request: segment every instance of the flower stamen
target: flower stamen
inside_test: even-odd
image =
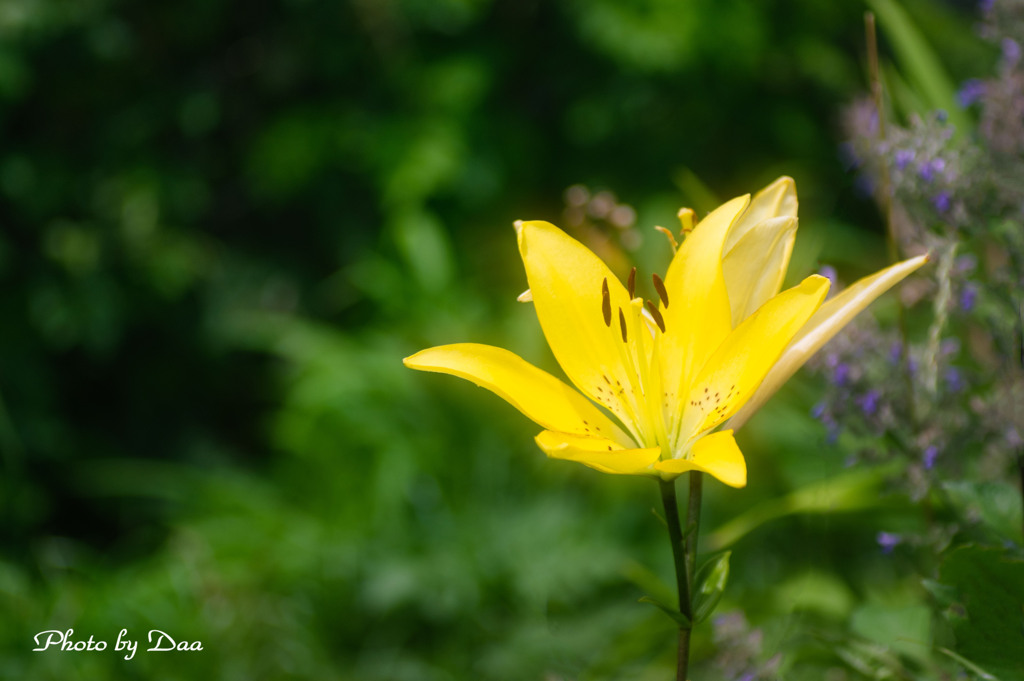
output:
[[[629,297],[632,300],[635,296],[635,284],[637,268],[633,267],[628,275],[627,286]]]
[[[610,295],[607,278],[604,278],[602,286],[602,313],[605,324],[610,328],[611,324],[611,312]]]
[[[666,333],[666,328],[663,316],[661,314],[653,303],[649,300],[644,302],[648,311],[662,333]]]
[[[694,210],[690,208],[681,208],[677,215],[681,223],[681,233],[684,238],[693,231],[697,223],[696,214]]]
[[[667,308],[669,305],[669,299],[667,290],[662,279],[654,272],[652,276],[653,283],[656,290],[663,305]]]
[[[621,307],[618,309],[619,313],[619,318],[621,334],[623,343],[628,343],[627,329],[625,317]]]
[[[659,226],[655,226],[655,229],[665,235],[669,242],[671,246],[673,255],[677,252],[678,244],[672,233],[667,229],[663,227]]]

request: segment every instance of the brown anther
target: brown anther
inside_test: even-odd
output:
[[[656,290],[663,305],[667,308],[669,305],[669,297],[663,281],[655,272],[652,276],[653,283]]]
[[[678,217],[681,223],[681,232],[684,237],[693,231],[697,223],[696,212],[690,208],[681,208],[678,212]]]
[[[652,317],[662,333],[666,333],[666,328],[664,320],[657,308],[651,301],[646,301],[645,304]]]
[[[611,324],[611,308],[610,295],[607,278],[604,278],[602,286],[602,311],[604,322],[609,328]]]
[[[629,296],[631,300],[635,297],[635,293],[636,267],[633,267],[630,272],[628,276],[627,285]]]
[[[625,317],[623,312],[621,308],[619,308],[619,318],[621,334],[623,342],[628,342],[627,331],[627,327]]]

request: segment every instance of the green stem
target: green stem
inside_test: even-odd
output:
[[[694,586],[693,582],[695,573],[702,497],[703,474],[698,471],[690,471],[689,476],[689,492],[687,512],[687,536],[686,547],[687,569],[687,581],[690,586],[691,598]],[[687,613],[689,617],[693,613]]]
[[[675,482],[660,480],[660,487],[665,517],[669,532],[676,576],[678,596],[678,605],[680,613],[687,614],[690,609],[689,582],[687,574],[682,531],[680,524]],[[679,633],[677,667],[677,681],[687,681],[689,649],[689,628],[679,626]]]
[[[1024,301],[1019,296],[1014,306],[1017,308],[1018,322],[1015,332],[1015,347],[1013,351],[1016,355],[1017,363],[1011,362],[1011,372],[1016,375],[1013,380],[1017,383],[1024,375]],[[1024,533],[1024,447],[1017,447],[1017,458],[1021,487],[1022,511],[1022,533]],[[1019,273],[1024,273],[1024,268],[1018,265],[1011,252],[1011,256],[1014,260],[1015,270]],[[1014,404],[1014,413],[1019,414],[1020,405]],[[1016,392],[1011,394],[1016,396]]]
[[[679,627],[677,667],[677,681],[687,681],[688,677],[689,654],[693,615],[692,600],[692,591],[698,536],[702,490],[702,474],[696,471],[691,471],[685,535],[681,526],[676,491],[675,482],[659,481],[665,516],[669,531],[677,583],[679,611],[690,621],[691,625]]]
[[[1022,532],[1022,536],[1024,536],[1024,448],[1018,448],[1017,455],[1018,466],[1020,478],[1022,507],[1022,524],[1021,528]]]

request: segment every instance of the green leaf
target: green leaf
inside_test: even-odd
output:
[[[891,64],[885,64],[882,75],[884,86],[890,94],[894,109],[905,119],[909,118],[911,114],[917,114],[926,120],[933,109],[922,98],[919,92],[909,85],[895,65]]]
[[[624,564],[622,572],[623,576],[640,590],[659,602],[673,602],[676,598],[675,587],[670,585],[663,581],[657,572],[638,562],[630,560]]]
[[[1006,549],[968,545],[951,552],[941,565],[939,582],[956,590],[956,603],[946,611],[946,615],[956,637],[955,652],[992,674],[1005,679],[1020,679],[1020,670],[1024,669],[1024,561],[1010,556]]]
[[[962,516],[969,517],[979,517],[984,525],[997,533],[1001,539],[1009,539],[1016,542],[1021,541],[1020,508],[1020,494],[1012,484],[995,482],[948,481],[941,485]]]
[[[772,599],[778,612],[806,612],[837,621],[845,621],[855,604],[855,595],[840,577],[827,571],[813,569],[795,573],[776,584],[772,591]]]
[[[977,676],[983,681],[1000,681],[999,679],[965,658],[946,648],[940,647],[936,650],[946,655]]]
[[[889,476],[900,472],[905,467],[899,461],[890,465],[852,470],[808,485],[783,497],[760,504],[736,517],[708,535],[707,544],[713,551],[726,548],[763,524],[786,516],[800,513],[813,514],[826,514],[856,511],[884,506],[887,502],[882,501],[884,483]]]
[[[444,227],[432,211],[416,206],[398,212],[394,224],[394,231],[396,243],[402,252],[417,283],[428,291],[437,292],[449,285],[454,275],[454,257],[449,239]]]
[[[682,167],[674,174],[673,179],[676,185],[681,191],[685,201],[700,215],[704,215],[722,203],[714,192],[692,169]]]
[[[955,100],[956,88],[935,52],[929,45],[905,10],[895,0],[868,0],[867,4],[878,16],[880,25],[893,47],[901,68],[906,75],[908,81],[932,109],[943,109],[959,135],[968,130],[968,120],[962,109],[957,106]]]
[[[729,573],[729,561],[732,551],[726,551],[705,562],[697,572],[694,582],[694,619],[698,624],[706,620],[714,610],[721,598],[728,581]]]
[[[864,640],[856,636],[848,636],[845,640],[833,641],[831,648],[835,655],[850,667],[864,677],[877,680],[888,679],[911,679],[899,656],[890,650],[888,646],[869,640]]]
[[[931,594],[940,608],[946,609],[955,602],[957,593],[955,588],[930,579],[923,579],[921,583],[924,588]]]
[[[850,619],[850,626],[853,632],[868,640],[882,645],[885,650],[904,655],[922,661],[926,658],[931,639],[931,612],[927,606],[918,604],[900,605],[888,601],[865,603],[853,612]]]
[[[671,606],[665,604],[649,596],[645,596],[639,599],[639,602],[648,603],[655,606],[667,615],[681,628],[688,629],[692,627],[690,620],[682,613],[677,609]]]

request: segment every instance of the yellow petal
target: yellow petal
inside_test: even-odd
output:
[[[684,442],[695,435],[715,427],[736,412],[752,395],[794,336],[821,305],[828,291],[829,281],[824,277],[812,275],[796,286],[774,297],[732,332],[708,361],[695,382],[684,403],[684,418],[677,442]]]
[[[583,436],[603,436],[624,444],[633,443],[611,420],[589,401],[559,379],[532,365],[508,350],[488,345],[465,343],[429,348],[404,359],[405,366],[419,370],[449,374],[469,380],[495,393],[542,427]]]
[[[661,349],[664,384],[669,400],[685,394],[692,379],[731,330],[731,313],[721,262],[723,245],[730,226],[748,204],[749,196],[742,196],[727,202],[701,220],[679,248],[670,265],[664,281],[669,300],[666,306],[662,300],[661,308],[666,328]]]
[[[722,266],[731,307],[733,328],[737,326],[780,290],[786,273],[796,234],[797,221],[794,216],[767,218],[749,227],[744,234],[723,256]]]
[[[746,467],[744,458],[734,439],[732,430],[724,430],[707,435],[697,440],[693,445],[690,459],[673,459],[660,461],[655,464],[655,469],[668,477],[691,470],[696,470],[710,474],[729,486],[740,488],[746,486]]]
[[[729,426],[735,429],[742,425],[820,348],[861,311],[882,294],[928,261],[927,256],[919,256],[896,264],[860,280],[823,304],[794,338],[754,395],[742,409],[731,419]]]
[[[725,248],[726,252],[732,249],[746,234],[754,226],[765,220],[778,217],[797,217],[798,205],[795,183],[791,177],[782,176],[756,194],[748,207],[732,227],[726,241]]]
[[[536,442],[549,457],[575,461],[605,473],[640,475],[656,475],[652,467],[662,452],[659,447],[640,449],[624,447],[608,439],[580,437],[564,433],[545,430],[536,437]]]
[[[641,405],[634,388],[637,380],[628,342],[624,342],[620,322],[620,311],[625,319],[630,311],[630,299],[626,290],[605,264],[582,244],[546,221],[517,222],[519,245],[535,307],[543,332],[554,355],[568,377],[582,392],[609,409],[625,424],[636,432],[635,424],[640,422]],[[603,290],[606,281],[609,303],[605,309]]]

